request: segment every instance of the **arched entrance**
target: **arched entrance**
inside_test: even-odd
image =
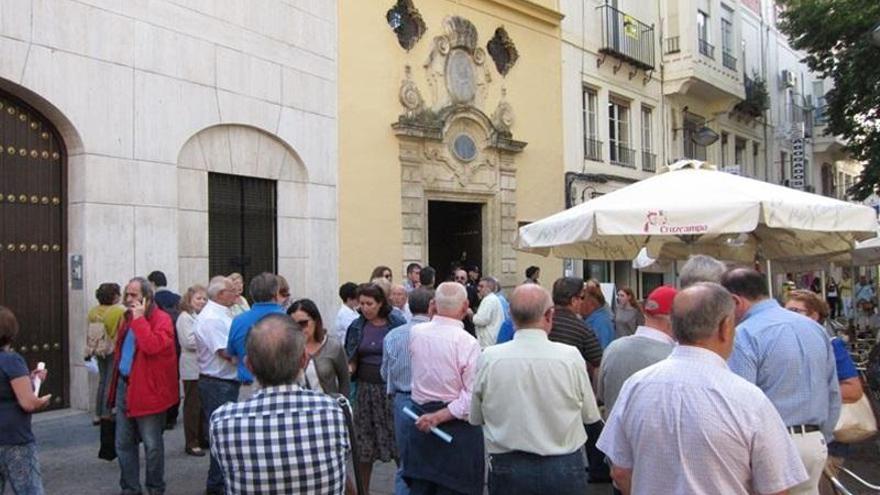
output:
[[[20,332],[12,347],[24,357],[29,367],[34,368],[41,360],[52,373],[40,392],[53,394],[52,408],[69,405],[68,382],[66,256],[66,152],[59,133],[46,118],[24,102],[4,92],[0,92],[0,212],[0,304],[9,308],[15,313],[20,325]]]

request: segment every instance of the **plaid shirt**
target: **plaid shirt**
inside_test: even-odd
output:
[[[225,476],[227,493],[240,494],[343,494],[345,483],[345,462],[349,447],[349,442],[344,415],[340,406],[330,397],[320,393],[301,389],[295,385],[283,385],[260,390],[248,401],[224,404],[212,414],[210,424],[211,452],[218,459]]]

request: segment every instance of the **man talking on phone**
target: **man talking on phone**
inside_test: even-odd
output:
[[[167,409],[178,400],[177,377],[177,362],[171,318],[154,303],[152,286],[145,278],[135,277],[125,287],[124,300],[127,310],[117,332],[114,367],[108,404],[116,407],[116,447],[121,474],[120,485],[123,494],[141,493],[139,462],[139,439],[143,441],[146,459],[146,494],[161,494],[165,492],[163,431]]]

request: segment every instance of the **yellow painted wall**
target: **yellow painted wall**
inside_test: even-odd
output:
[[[338,0],[339,82],[339,197],[340,281],[365,281],[374,265],[385,264],[395,270],[395,280],[401,280],[402,261],[401,189],[398,141],[391,128],[403,109],[398,100],[398,92],[406,64],[411,66],[414,79],[429,105],[430,99],[423,64],[429,55],[433,37],[442,33],[442,21],[446,16],[459,15],[471,21],[479,31],[478,45],[484,47],[499,25],[505,28],[519,51],[520,59],[504,79],[491,67],[492,80],[483,112],[490,116],[500,98],[502,83],[517,119],[512,129],[514,139],[528,142],[528,146],[517,158],[517,217],[519,221],[533,221],[564,208],[564,168],[562,155],[561,46],[557,0],[417,0],[413,2],[427,24],[427,32],[409,53],[402,49],[385,19],[385,12],[395,4],[392,0]],[[519,254],[519,274],[531,263],[542,267],[542,281],[551,281],[561,273],[561,260]],[[566,104],[580,105],[579,101]]]

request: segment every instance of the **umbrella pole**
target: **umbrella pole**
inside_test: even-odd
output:
[[[771,262],[768,258],[766,261],[767,273],[768,289],[770,298],[774,298],[774,290],[772,274]]]

